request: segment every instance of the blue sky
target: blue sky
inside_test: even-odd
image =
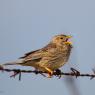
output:
[[[57,34],[64,34],[64,33],[73,35],[73,39],[74,48],[73,48],[71,57],[68,64],[62,68],[62,72],[63,71],[68,68],[69,69],[67,65],[74,66],[79,70],[84,73],[92,73],[92,68],[94,68],[95,64],[95,51],[94,53],[95,45],[95,1],[93,0],[1,0],[0,3],[0,62],[1,64],[6,62],[15,60],[21,56],[25,53],[42,47],[49,42],[52,37],[53,36]],[[64,81],[64,76],[62,79],[58,79],[55,77],[51,79],[44,78],[44,77],[40,75],[28,74],[23,74],[21,83],[18,80],[18,78],[13,79],[9,77],[12,73],[9,74],[5,73],[4,74],[0,73],[0,85],[1,83],[0,90],[1,91],[0,95],[20,95],[32,94],[47,95],[52,94],[57,95],[59,94],[70,95],[70,93]],[[77,78],[76,81],[79,89],[81,93],[81,95],[88,95],[93,93],[94,94],[95,92],[94,87],[95,89],[95,84],[94,80],[95,79],[91,80],[88,78]]]

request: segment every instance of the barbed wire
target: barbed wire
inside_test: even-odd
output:
[[[57,69],[59,70],[54,71],[53,75],[59,78],[63,77],[62,76],[62,75],[71,76],[75,76],[76,78],[79,77],[89,77],[91,79],[95,78],[95,71],[93,68],[92,72],[93,70],[93,74],[83,73],[81,73],[77,70],[73,68],[69,68],[71,69],[71,72],[65,73],[61,72],[61,70]],[[14,74],[9,77],[16,77],[14,76],[19,75],[19,80],[21,80],[21,73],[29,73],[40,74],[44,76],[45,78],[45,75],[43,75],[48,73],[46,72],[45,72],[34,70],[27,70],[15,69],[11,69],[3,68],[1,65],[0,67],[0,71],[5,72],[14,72]]]

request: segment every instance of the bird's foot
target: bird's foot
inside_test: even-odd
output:
[[[55,72],[55,74],[60,80],[61,76],[61,70],[60,69],[56,69]]]

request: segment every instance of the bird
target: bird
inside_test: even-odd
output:
[[[49,43],[47,45],[40,49],[29,52],[25,54],[16,61],[12,62],[9,62],[2,65],[16,65],[27,66],[31,66],[35,68],[36,70],[44,72],[47,72],[48,76],[48,78],[51,78],[53,75],[54,71],[60,68],[65,64],[66,64],[69,58],[71,52],[72,46],[72,42],[68,40],[73,36],[64,34],[60,34],[58,35],[53,36]]]

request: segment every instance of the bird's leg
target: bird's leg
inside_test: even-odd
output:
[[[50,68],[44,67],[48,72],[48,78],[51,78],[53,74],[53,72]]]

